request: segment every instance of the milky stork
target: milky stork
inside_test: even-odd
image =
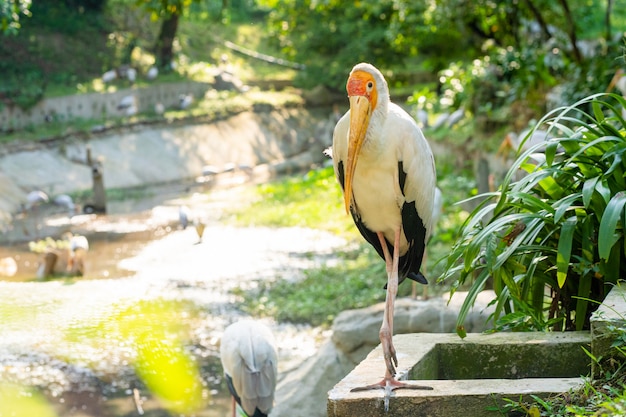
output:
[[[248,417],[266,417],[272,408],[277,380],[277,352],[273,336],[269,328],[259,322],[251,320],[241,320],[227,327],[222,337],[220,348],[220,356],[228,388],[233,398],[233,415],[241,416],[241,412],[234,414],[237,407],[241,407]]]
[[[380,382],[354,390],[381,388],[385,389],[385,407],[387,408],[391,391],[398,388],[432,389],[399,382],[395,377],[398,361],[392,341],[394,305],[399,283],[406,278],[425,284],[426,280],[420,271],[425,247],[433,226],[432,217],[436,178],[434,159],[428,143],[413,118],[397,105],[390,101],[388,86],[381,72],[370,64],[360,63],[351,70],[347,83],[347,91],[351,109],[339,120],[334,130],[332,152],[335,174],[343,190],[346,211],[350,212],[359,231],[385,261],[387,273],[386,297],[383,320],[379,335],[386,365],[385,376]]]

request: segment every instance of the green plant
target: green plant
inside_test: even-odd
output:
[[[542,119],[536,128],[546,127],[552,138],[544,144],[538,144],[521,154],[511,167],[498,191],[478,196],[484,199],[467,219],[448,259],[447,269],[440,279],[454,278],[453,291],[469,283],[469,293],[459,313],[457,332],[464,337],[463,322],[477,295],[491,279],[496,293],[494,319],[523,313],[534,318],[535,327],[553,327],[570,330],[588,328],[588,318],[594,306],[589,301],[602,301],[608,284],[614,284],[626,270],[624,227],[624,208],[626,204],[626,161],[623,157],[626,147],[626,123],[614,103],[626,104],[626,98],[601,94],[588,97],[571,106],[551,112]],[[544,157],[535,163],[530,155],[545,147]],[[514,180],[520,169],[527,173],[522,179]]]

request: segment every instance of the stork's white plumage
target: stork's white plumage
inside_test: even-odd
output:
[[[222,337],[220,349],[220,356],[229,389],[234,399],[249,417],[265,417],[272,410],[277,378],[277,352],[273,336],[270,330],[260,322],[249,320],[241,320],[227,327]]]
[[[404,110],[390,101],[387,84],[382,74],[370,64],[362,63],[355,66],[350,74],[346,85],[351,109],[337,122],[333,137],[333,161],[337,178],[343,189],[346,211],[350,212],[360,232],[386,262],[387,272],[387,293],[383,322],[379,333],[386,364],[385,378],[380,382],[365,388],[383,387],[386,392],[386,405],[391,390],[400,387],[429,388],[406,385],[395,380],[395,368],[398,364],[395,349],[392,342],[394,306],[398,284],[408,277],[419,282],[427,283],[420,271],[425,247],[433,226],[432,217],[436,178],[434,160],[430,147],[416,123]]]

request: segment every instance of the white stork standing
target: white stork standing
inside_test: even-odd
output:
[[[251,320],[241,320],[227,327],[222,337],[220,348],[220,357],[229,391],[233,397],[233,416],[242,414],[235,414],[236,407],[241,407],[248,417],[266,417],[272,409],[277,380],[277,352],[273,336],[269,328],[259,322]]]
[[[356,390],[379,388],[385,389],[385,409],[392,391],[397,388],[432,389],[428,387],[410,385],[397,381],[395,375],[398,362],[395,349],[392,342],[394,305],[399,283],[407,278],[426,284],[426,280],[420,271],[425,247],[433,227],[432,218],[436,177],[434,159],[428,143],[413,118],[398,106],[390,101],[387,83],[379,70],[367,63],[360,63],[351,70],[347,83],[347,91],[351,109],[340,119],[335,128],[333,138],[333,160],[336,176],[343,189],[346,211],[350,212],[359,231],[385,261],[387,273],[386,298],[382,325],[379,333],[386,366],[385,375],[382,381]]]
[[[190,217],[191,217],[189,208],[185,205],[181,205],[179,208],[179,223],[183,230],[184,230],[188,227]]]

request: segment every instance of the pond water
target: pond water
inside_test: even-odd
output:
[[[239,228],[222,224],[220,218],[224,208],[241,203],[246,192],[241,186],[215,190],[210,193],[192,193],[184,184],[156,188],[149,197],[122,204],[110,203],[108,215],[77,216],[70,220],[62,214],[41,212],[38,219],[22,219],[3,237],[4,245],[0,246],[0,258],[12,257],[19,268],[14,276],[1,278],[0,284],[0,380],[38,388],[60,416],[125,416],[141,414],[153,416],[171,415],[137,375],[135,364],[142,335],[149,334],[160,325],[176,325],[183,349],[199,366],[206,406],[193,415],[212,417],[227,415],[230,402],[223,383],[218,355],[220,338],[225,326],[246,315],[238,310],[232,289],[253,287],[263,280],[273,280],[277,278],[298,279],[304,270],[327,261],[332,252],[345,244],[343,240],[324,232],[298,228]],[[39,255],[31,253],[20,235],[30,228],[30,236],[42,237],[68,230],[88,236],[90,244],[84,277],[58,277],[42,280],[35,279]],[[279,372],[291,369],[313,353],[329,335],[319,329],[264,320],[274,331],[279,347]],[[178,207],[184,203],[206,226],[201,242],[193,226],[183,229],[178,225]],[[157,313],[142,310],[147,305],[165,306]],[[129,319],[133,330],[119,331]]]

